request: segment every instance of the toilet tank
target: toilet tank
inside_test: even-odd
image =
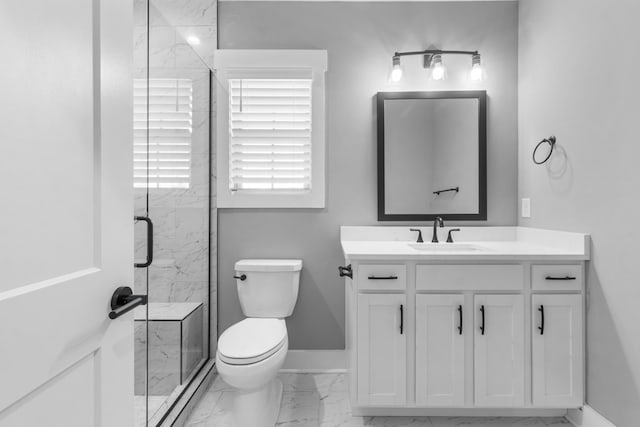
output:
[[[246,317],[284,318],[291,315],[295,306],[298,294],[300,273],[302,266],[302,260],[290,259],[250,259],[237,261],[235,266],[238,295],[242,310]]]

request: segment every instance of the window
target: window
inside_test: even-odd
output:
[[[275,51],[225,50],[217,52],[215,66],[218,83],[217,94],[218,106],[217,129],[218,207],[302,207],[324,207],[324,73],[326,69],[326,51]]]
[[[192,121],[192,81],[188,79],[149,79],[147,92],[147,79],[134,79],[134,188],[189,188],[190,180]],[[147,98],[149,119],[147,124]]]
[[[306,191],[311,189],[311,79],[229,79],[230,92],[229,101],[230,174],[229,187],[231,191],[254,190],[297,190]]]

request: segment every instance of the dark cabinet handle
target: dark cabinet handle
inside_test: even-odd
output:
[[[353,278],[352,266],[350,264],[346,266],[340,266],[338,267],[339,273],[339,277],[346,277]]]
[[[133,295],[131,288],[126,286],[124,287],[118,287],[114,292],[112,296],[110,305],[112,311],[110,312],[108,317],[113,320],[132,310],[138,306],[147,304],[148,299],[147,295]]]
[[[400,307],[400,333],[402,336],[403,332],[403,328],[404,330],[403,323],[404,323],[403,321],[404,317],[403,312],[403,304],[401,304]]]
[[[237,275],[232,276],[236,279],[238,279],[242,281],[245,281],[247,277],[245,274],[243,274],[239,276]]]
[[[368,276],[368,280],[396,280],[399,278],[396,276],[391,275],[389,276]]]
[[[483,305],[480,306],[481,318],[481,325],[480,327],[481,335],[485,335],[485,306]]]
[[[539,332],[540,330],[540,335],[543,335],[544,333],[545,320],[544,319],[544,306],[542,305],[540,305],[538,309],[541,315],[541,322],[539,327],[538,325]]]
[[[551,276],[547,276],[546,275],[545,280],[554,281],[565,281],[576,280],[576,277],[571,276],[557,277]]]
[[[150,218],[145,216],[135,216],[134,219],[136,221],[142,221],[146,222],[147,226],[147,252],[146,261],[143,263],[136,263],[133,265],[137,268],[145,268],[151,265],[153,258],[153,224]]]
[[[457,329],[458,329],[459,335],[462,335],[463,331],[463,310],[462,305],[459,305],[458,307],[459,321],[459,325]]]

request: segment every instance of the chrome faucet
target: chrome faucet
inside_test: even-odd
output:
[[[433,230],[432,243],[437,243],[439,242],[437,234],[437,227],[444,227],[444,222],[442,218],[440,217],[435,217],[433,225]]]

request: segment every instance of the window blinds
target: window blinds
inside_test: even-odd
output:
[[[134,188],[189,188],[190,179],[192,132],[192,81],[188,79],[148,79],[148,109],[149,119],[147,124],[147,79],[134,79]]]
[[[229,121],[230,167],[229,186],[232,191],[251,190],[267,190],[307,191],[311,189],[311,98],[312,80],[296,78],[231,78],[229,82]]]

